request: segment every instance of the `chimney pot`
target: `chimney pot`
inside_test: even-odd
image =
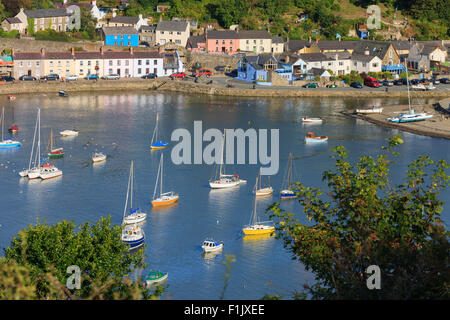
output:
[[[41,48],[41,55],[45,55],[45,48]]]
[[[102,45],[100,48],[100,52],[103,56],[104,52],[104,49]]]
[[[130,54],[133,55],[134,51],[133,47],[130,47]]]
[[[74,47],[72,47],[71,50],[72,57],[73,56],[75,52]]]

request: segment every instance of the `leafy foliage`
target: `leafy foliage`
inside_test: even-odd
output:
[[[29,225],[27,229],[20,231],[5,251],[4,263],[0,265],[0,273],[5,272],[15,277],[23,276],[24,280],[21,284],[29,287],[35,293],[22,297],[39,299],[46,298],[60,299],[64,297],[87,299],[130,299],[151,298],[150,294],[138,283],[132,282],[126,277],[138,268],[144,268],[144,247],[132,253],[127,253],[127,245],[121,241],[121,226],[111,226],[111,218],[102,218],[94,225],[86,223],[76,228],[73,222],[63,221],[53,225],[38,222],[35,226]],[[81,289],[68,291],[65,286],[68,277],[67,268],[72,265],[78,265],[82,272]],[[10,284],[0,282],[0,288],[10,288]],[[17,263],[18,267],[11,269],[7,267],[10,263],[13,267]],[[12,290],[8,295],[15,295]]]
[[[389,156],[400,156],[392,149],[403,142],[399,135],[389,140],[389,145],[383,148],[384,153],[376,157],[362,156],[355,166],[348,162],[345,148],[341,146],[335,148],[336,169],[323,172],[323,180],[328,183],[329,192],[325,194],[320,188],[307,187],[297,182],[291,190],[298,190],[299,201],[311,225],[300,224],[292,213],[285,212],[277,202],[268,209],[270,216],[276,219],[277,237],[284,240],[284,246],[316,276],[316,285],[304,287],[306,292],[316,299],[449,299],[449,263],[450,251],[449,234],[440,218],[444,204],[439,198],[440,192],[448,186],[449,176],[445,173],[449,166],[444,160],[434,161],[427,156],[421,156],[407,167],[405,182],[395,186],[390,183],[390,168],[393,162]],[[367,290],[365,269],[371,265],[378,265],[381,270],[381,290]]]

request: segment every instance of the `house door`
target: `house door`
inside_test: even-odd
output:
[[[120,70],[121,69],[117,69],[117,74],[120,76],[121,75]]]
[[[31,76],[31,70],[28,70],[28,76]]]
[[[225,47],[222,47],[222,51],[224,54],[226,50]]]
[[[150,73],[149,72],[149,68],[146,68],[146,74]]]

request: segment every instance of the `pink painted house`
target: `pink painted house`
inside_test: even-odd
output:
[[[206,47],[208,53],[224,54],[228,54],[230,55],[239,52],[239,36],[238,31],[230,30],[211,30],[206,32]]]

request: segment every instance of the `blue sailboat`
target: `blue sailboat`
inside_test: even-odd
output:
[[[4,109],[3,107],[1,120],[2,126],[2,139],[0,142],[0,148],[4,149],[7,148],[17,148],[21,146],[21,142],[13,140],[10,138],[4,139],[3,132],[4,134]]]
[[[157,113],[156,119],[156,123],[152,138],[151,143],[151,149],[163,149],[167,147],[168,145],[168,143],[167,142],[157,141],[157,139],[158,121],[159,117]]]

